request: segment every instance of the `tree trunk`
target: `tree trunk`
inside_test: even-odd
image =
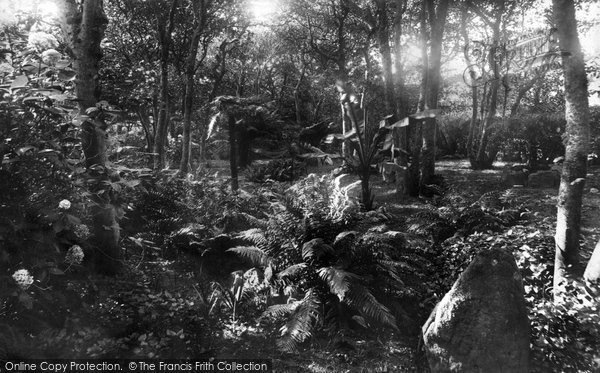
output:
[[[434,0],[427,0],[426,2],[430,28],[430,55],[428,62],[427,86],[426,105],[428,109],[437,109],[440,84],[441,78],[440,74],[443,36],[444,32],[449,0],[441,0],[436,10]],[[424,121],[423,130],[423,144],[421,170],[421,184],[430,184],[435,173],[436,130],[437,122],[435,118],[428,118]]]
[[[492,44],[488,53],[487,60],[492,76],[489,91],[487,96],[486,115],[482,117],[481,135],[477,152],[474,164],[475,168],[490,168],[494,160],[491,155],[486,152],[489,139],[489,134],[488,130],[495,118],[497,110],[498,94],[501,83],[499,67],[501,53],[499,53],[500,43],[500,29],[504,8],[504,2],[501,2],[497,10],[494,22],[492,26]]]
[[[167,143],[167,136],[169,127],[167,111],[169,98],[168,91],[168,79],[169,57],[172,30],[174,25],[174,17],[177,6],[177,0],[173,0],[169,14],[169,19],[168,24],[163,21],[159,23],[160,61],[161,70],[160,87],[158,102],[159,108],[154,146],[154,169],[157,170],[164,168],[166,161],[166,155],[165,150]]]
[[[594,250],[585,270],[584,274],[584,278],[588,281],[596,283],[600,282],[600,240],[596,245]]]
[[[565,115],[567,121],[566,128],[565,160],[563,166],[557,204],[557,224],[555,238],[556,249],[554,277],[554,297],[562,293],[559,286],[567,274],[580,275],[579,243],[582,199],[587,169],[587,156],[590,136],[587,80],[583,56],[577,31],[577,25],[573,0],[553,0],[553,9],[558,34],[563,66],[566,110]]]
[[[407,194],[414,197],[418,197],[420,190],[420,180],[419,176],[420,170],[420,152],[422,145],[422,134],[423,120],[414,120],[410,117],[409,121],[410,125],[408,127],[408,143],[409,141],[408,150],[412,157],[411,161],[408,168],[405,180],[405,189]]]
[[[303,63],[302,69],[296,85],[295,85],[293,94],[294,96],[296,123],[300,126],[302,122],[301,113],[300,90],[300,86],[305,75],[306,71],[306,65],[307,64]]]
[[[389,36],[388,13],[386,3],[387,0],[375,0],[375,4],[377,9],[377,34],[380,52],[382,60],[382,64],[384,84],[384,100],[386,115],[397,115],[396,100],[394,90],[394,82],[392,70],[392,60],[391,51],[389,43]]]
[[[232,191],[235,192],[239,189],[238,175],[238,164],[237,166],[238,154],[237,127],[235,118],[232,114],[228,114],[228,127],[229,135],[230,157],[231,186]]]
[[[407,0],[395,0],[395,14],[393,23],[394,57],[395,74],[396,96],[397,119],[401,119],[407,117],[409,111],[407,94],[405,89],[404,70],[404,66],[402,62],[402,20],[407,7]],[[394,145],[405,151],[400,153],[398,163],[404,166],[408,166],[408,158],[404,152],[407,152],[409,148],[409,143],[407,127],[402,127],[393,129]]]
[[[407,96],[405,91],[404,68],[402,61],[402,48],[401,44],[402,38],[402,19],[407,7],[407,0],[396,0],[395,5],[396,9],[393,24],[394,55],[395,77],[395,81],[397,89],[396,95],[397,101],[397,105],[396,103],[398,119],[405,118],[408,114]]]
[[[411,161],[409,165],[406,180],[406,189],[408,194],[412,196],[418,196],[419,194],[421,179],[421,153],[423,149],[423,120],[410,121],[411,124],[408,130],[408,138],[409,146],[408,150],[410,155]],[[422,111],[427,108],[429,89],[428,90],[429,75],[429,59],[428,46],[429,34],[427,31],[427,6],[425,0],[420,11],[420,25],[422,69],[422,73],[420,85],[420,93],[418,105],[418,111]]]
[[[188,173],[191,155],[191,127],[193,107],[195,92],[194,88],[195,76],[198,66],[196,58],[199,44],[204,28],[205,22],[206,0],[202,0],[193,2],[194,12],[194,16],[196,25],[190,42],[186,65],[186,76],[185,99],[183,125],[182,154],[180,165],[180,172],[183,176]]]
[[[460,31],[464,41],[465,46],[463,51],[465,61],[469,69],[469,73],[472,85],[471,90],[472,111],[469,126],[468,138],[466,148],[466,155],[471,157],[473,152],[473,145],[474,137],[476,132],[479,103],[478,102],[478,87],[474,84],[476,77],[476,73],[471,59],[468,52],[468,48],[470,41],[467,29],[467,11],[465,7],[461,13]]]
[[[88,174],[87,184],[92,202],[90,209],[93,223],[93,242],[89,243],[95,247],[95,258],[96,270],[102,273],[113,275],[119,272],[122,266],[122,252],[119,246],[120,232],[116,209],[111,198],[112,192],[106,189],[106,184],[111,181],[109,171],[106,167],[107,157],[107,127],[102,110],[90,113],[81,126],[81,139],[85,157],[85,162]],[[103,4],[102,0],[92,1],[84,1],[80,11],[79,6],[75,0],[63,0],[59,5],[64,13],[63,27],[67,34],[67,38],[73,57],[73,65],[78,74],[75,83],[75,89],[78,100],[80,115],[86,115],[86,109],[90,108],[95,106],[100,96],[100,86],[98,81],[99,63],[102,57],[101,43],[108,21],[103,9]]]
[[[138,107],[136,111],[139,120],[145,133],[146,139],[146,151],[151,153],[153,146],[153,133],[148,115],[145,107]]]

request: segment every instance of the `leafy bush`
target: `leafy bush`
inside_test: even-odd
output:
[[[522,244],[515,253],[524,277],[525,297],[530,309],[531,332],[534,372],[555,371],[581,371],[589,372],[598,370],[598,352],[597,348],[600,344],[600,306],[599,289],[578,279],[568,279],[560,286],[564,295],[553,302],[552,290],[554,265],[554,240],[550,237],[539,237],[537,230],[525,236],[526,240],[520,239]]]
[[[508,136],[504,139],[503,160],[507,161],[532,162],[539,161],[550,162],[555,158],[564,154],[564,146],[562,140],[562,134],[564,133],[565,121],[563,115],[532,115],[520,116],[510,120],[508,123]]]

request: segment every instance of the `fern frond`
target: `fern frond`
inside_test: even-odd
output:
[[[408,265],[405,263],[397,263],[393,261],[385,260],[386,261],[378,261],[377,265],[377,269],[383,274],[392,280],[394,287],[401,287],[405,285],[403,280],[398,272],[398,268],[404,265]]]
[[[358,284],[353,284],[346,298],[346,302],[359,311],[362,315],[381,323],[392,327],[396,330],[396,319],[388,308],[379,302],[365,286]]]
[[[238,255],[251,261],[254,265],[263,267],[267,265],[271,260],[268,254],[267,254],[261,249],[255,246],[236,246],[238,247],[231,248],[227,250],[235,253]]]
[[[292,277],[297,275],[308,266],[307,265],[306,263],[300,263],[292,265],[278,273],[278,276],[281,280],[281,278]]]
[[[321,317],[319,312],[320,306],[320,301],[315,293],[311,288],[307,293],[298,306],[288,322],[280,329],[282,337],[277,343],[281,348],[288,351],[295,351],[298,344],[303,342],[310,338],[313,334],[315,326]]]
[[[256,246],[263,247],[267,244],[267,239],[265,235],[263,230],[259,228],[253,228],[240,232],[236,237],[246,240],[250,242]]]
[[[331,292],[336,295],[339,299],[343,301],[350,287],[350,279],[360,279],[360,276],[357,275],[339,268],[331,267],[323,267],[318,270],[319,276],[326,282],[329,287]]]
[[[263,230],[266,230],[268,227],[268,220],[261,219],[249,214],[244,212],[240,212],[239,215],[243,217],[246,221],[254,226]]]
[[[303,301],[294,301],[294,302],[283,304],[279,304],[273,305],[269,307],[263,312],[262,317],[272,317],[277,318],[285,316],[290,314],[294,312]]]

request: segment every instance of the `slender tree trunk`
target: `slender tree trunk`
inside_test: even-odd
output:
[[[428,60],[429,66],[429,71],[427,75],[427,85],[426,106],[430,109],[437,109],[438,105],[438,100],[441,78],[440,70],[441,66],[442,45],[449,0],[440,0],[436,10],[435,4],[433,0],[426,0],[430,29],[431,38],[430,36],[431,45],[430,56]],[[421,171],[421,184],[430,184],[435,172],[436,131],[437,123],[436,118],[428,118],[424,120],[423,131],[423,143]]]
[[[398,119],[404,118],[408,115],[408,111],[407,96],[405,90],[404,67],[402,61],[402,24],[403,16],[407,6],[407,0],[395,0],[395,5],[396,9],[393,24],[394,56],[395,76],[395,81],[397,90],[396,94],[397,102],[396,106]]]
[[[202,0],[193,2],[194,12],[194,16],[196,24],[190,43],[186,64],[186,76],[185,99],[183,125],[182,154],[180,166],[180,173],[183,175],[187,174],[190,165],[191,151],[191,129],[193,106],[195,91],[194,86],[195,78],[195,74],[198,68],[197,59],[196,59],[200,40],[205,27],[206,0]]]
[[[473,151],[473,145],[474,137],[476,133],[478,112],[479,107],[478,98],[478,88],[475,83],[476,75],[475,69],[473,67],[473,63],[469,55],[468,50],[470,40],[467,29],[467,10],[465,7],[461,13],[460,31],[464,41],[464,47],[463,52],[465,61],[469,69],[469,73],[472,85],[471,90],[472,111],[469,126],[468,138],[466,148],[466,155],[471,158]]]
[[[377,9],[377,34],[380,52],[382,60],[382,64],[384,84],[384,99],[386,115],[397,115],[397,110],[396,99],[394,89],[394,82],[392,68],[392,57],[389,42],[389,35],[388,14],[386,2],[388,0],[375,0],[375,4]]]
[[[411,161],[408,167],[407,174],[405,181],[405,189],[408,195],[415,197],[419,197],[420,187],[420,159],[421,155],[420,153],[422,146],[422,126],[423,128],[422,120],[413,120],[411,117],[409,120],[410,124],[408,127],[408,138],[409,142],[408,149],[412,157]]]
[[[406,190],[409,195],[414,196],[419,196],[421,177],[421,162],[422,158],[421,154],[424,142],[423,135],[423,120],[410,120],[408,131],[408,150],[410,155],[411,161],[409,165],[406,180]],[[429,76],[429,55],[427,46],[429,38],[429,34],[427,31],[427,8],[425,0],[420,11],[420,32],[422,46],[421,50],[422,66],[422,72],[418,105],[418,111],[423,111],[427,106],[429,90],[428,88]]]
[[[106,168],[107,156],[107,146],[106,137],[107,125],[101,110],[89,114],[90,118],[83,122],[81,128],[81,138],[88,175],[87,183],[92,203],[90,208],[93,224],[93,242],[89,243],[95,247],[95,257],[96,269],[100,272],[113,275],[119,272],[122,266],[122,252],[119,246],[120,232],[116,209],[111,198],[112,193],[106,190],[106,184],[111,181],[110,171]],[[86,115],[86,109],[95,106],[100,96],[100,86],[98,81],[99,65],[102,55],[101,43],[108,21],[103,9],[103,4],[102,0],[90,1],[84,1],[80,11],[79,6],[75,0],[64,0],[58,4],[63,9],[64,20],[63,25],[73,57],[73,65],[77,73],[75,88],[79,106],[80,115]]]
[[[300,86],[305,75],[306,71],[306,64],[303,63],[302,69],[299,76],[298,81],[294,88],[294,94],[293,92],[294,98],[296,119],[296,123],[300,126],[302,122],[301,113],[300,90]]]
[[[228,128],[229,134],[230,156],[231,187],[232,191],[235,192],[239,189],[238,175],[238,167],[237,163],[238,159],[238,148],[237,127],[235,118],[232,114],[228,114]]]
[[[581,270],[579,254],[579,246],[582,198],[587,170],[587,157],[590,135],[587,81],[583,56],[577,31],[577,25],[573,0],[553,0],[553,10],[557,28],[562,59],[564,78],[566,111],[565,115],[567,122],[566,129],[565,160],[563,166],[557,204],[557,224],[555,238],[556,249],[554,279],[554,291],[555,297],[561,293],[560,284],[567,274],[579,275]]]
[[[497,112],[498,96],[499,90],[501,83],[499,67],[499,56],[502,56],[499,52],[500,44],[500,29],[504,8],[502,1],[499,7],[496,11],[495,19],[492,28],[492,44],[487,57],[489,66],[492,73],[492,78],[490,83],[490,87],[487,98],[486,113],[485,118],[482,114],[481,135],[475,161],[475,168],[488,168],[492,166],[494,160],[491,153],[487,153],[487,146],[489,139],[488,129],[494,120]]]
[[[152,152],[153,146],[154,136],[150,121],[148,115],[146,107],[138,107],[136,111],[139,120],[145,133],[146,141],[146,152]]]
[[[166,154],[167,136],[169,127],[168,114],[168,103],[169,99],[168,88],[168,79],[169,55],[171,40],[171,36],[174,24],[174,17],[177,6],[178,0],[173,0],[170,9],[168,23],[161,21],[159,25],[160,55],[161,76],[160,81],[160,87],[158,101],[158,115],[155,139],[154,144],[154,167],[156,171],[164,168],[166,161]]]
[[[407,7],[407,0],[395,0],[395,14],[393,23],[394,57],[394,65],[396,70],[394,75],[396,87],[397,111],[397,119],[402,119],[408,116],[409,111],[407,94],[405,89],[404,68],[402,61],[402,30],[403,16]],[[400,165],[408,166],[408,158],[405,152],[408,152],[409,146],[408,131],[406,126],[393,129],[394,145],[398,147],[402,150],[397,161]]]

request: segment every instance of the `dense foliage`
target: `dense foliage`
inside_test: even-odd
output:
[[[26,2],[0,0],[0,287],[0,360],[34,358],[155,358],[268,357],[285,370],[332,371],[411,371],[425,366],[420,343],[422,323],[478,252],[505,247],[513,252],[522,276],[531,330],[532,371],[597,371],[600,340],[599,288],[578,278],[570,278],[553,291],[556,210],[555,189],[505,188],[497,166],[516,167],[525,175],[547,168],[565,154],[570,126],[560,57],[569,55],[557,49],[550,9],[542,3],[505,1],[221,0],[119,0],[89,1],[45,0]],[[581,240],[584,260],[598,238],[599,170],[587,169]],[[592,1],[577,1],[583,45],[596,36],[600,7]],[[590,109],[591,135],[579,160],[593,167],[600,153],[600,109]],[[585,59],[592,98],[598,95],[600,49],[587,45]],[[105,237],[114,240],[115,256],[108,252]],[[82,16],[92,3],[97,13]],[[382,178],[386,166],[393,168],[392,175]],[[116,264],[106,272],[102,260]],[[94,23],[94,32],[78,33]],[[108,225],[97,218],[106,211]]]

